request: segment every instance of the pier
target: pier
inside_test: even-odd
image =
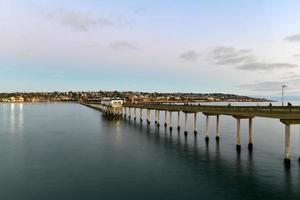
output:
[[[236,120],[236,151],[240,152],[242,147],[241,144],[241,120],[248,120],[248,148],[251,152],[253,148],[253,118],[257,117],[272,118],[277,119],[285,125],[285,140],[284,163],[289,167],[291,160],[291,149],[290,126],[300,124],[300,106],[231,106],[230,104],[226,106],[202,105],[159,103],[125,103],[121,105],[113,106],[115,105],[104,105],[98,102],[87,102],[82,104],[99,110],[109,117],[127,118],[131,119],[131,111],[134,110],[134,119],[136,119],[136,109],[140,109],[140,122],[143,123],[143,110],[146,110],[147,115],[146,120],[149,126],[151,123],[150,113],[154,111],[155,120],[155,124],[158,128],[160,125],[160,112],[164,113],[164,126],[169,128],[171,132],[173,129],[172,121],[173,113],[177,113],[177,130],[180,131],[180,113],[184,113],[184,135],[187,136],[189,132],[187,124],[189,116],[193,117],[194,127],[193,134],[197,135],[198,132],[197,127],[197,116],[201,114],[205,115],[205,140],[208,144],[210,138],[209,125],[209,121],[211,117],[216,117],[216,133],[215,138],[218,142],[221,138],[220,129],[220,116],[224,115],[231,116]],[[168,112],[169,114],[169,121],[168,118]]]

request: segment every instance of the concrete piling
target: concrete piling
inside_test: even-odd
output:
[[[241,146],[240,131],[240,119],[239,118],[235,120],[237,120],[237,139],[236,144],[237,142],[236,147],[236,149],[239,153],[241,150]]]
[[[206,122],[205,137],[205,141],[208,142],[209,142],[209,115],[206,115]]]
[[[194,113],[194,133],[196,136],[197,132],[197,113]]]
[[[178,113],[177,116],[178,117],[177,120],[177,130],[180,130],[180,111],[176,112]]]
[[[137,116],[136,112],[136,108],[134,108],[134,121],[136,121]]]
[[[219,115],[216,115],[216,139],[218,142],[220,138],[219,125],[219,119],[220,121],[219,117],[220,119]]]
[[[128,118],[131,119],[131,108],[129,106],[128,110],[129,108],[129,114]]]
[[[188,132],[187,127],[187,114],[185,111],[184,116],[184,129],[185,129],[184,133],[186,136]]]
[[[285,164],[289,165],[290,164],[291,152],[290,136],[290,126],[291,125],[287,124],[285,126],[285,158],[284,160]]]
[[[165,110],[165,121],[164,126],[167,127],[167,110]]]
[[[253,149],[253,135],[252,130],[253,130],[252,126],[252,122],[253,122],[252,118],[249,118],[249,128],[248,126],[249,130],[248,129],[249,136],[248,149],[251,150]]]
[[[169,128],[171,132],[172,130],[173,127],[172,126],[172,113],[173,112],[169,111]]]
[[[157,127],[161,126],[160,125],[160,110],[157,110]]]
[[[147,109],[147,123],[150,124],[150,111],[151,110]]]

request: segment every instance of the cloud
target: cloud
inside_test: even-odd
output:
[[[262,62],[254,55],[252,50],[248,49],[237,49],[233,47],[227,47],[221,46],[215,48],[208,53],[208,59],[217,65],[228,66],[232,66],[239,70],[260,71],[268,71],[276,69],[281,69],[294,68],[299,67],[295,64],[283,62],[274,63]]]
[[[179,55],[179,58],[186,62],[192,62],[197,61],[198,57],[199,59],[200,54],[199,54],[193,50],[188,50],[190,51],[186,51]]]
[[[260,70],[264,71],[269,70],[283,68],[294,68],[299,67],[295,64],[287,63],[268,63],[258,62],[255,62],[251,63],[246,63],[242,65],[237,66],[237,69],[244,70],[256,70],[256,71]]]
[[[282,77],[282,78],[287,79],[300,78],[300,75],[298,73],[294,72],[289,72],[283,76]]]
[[[272,81],[262,81],[264,82],[260,82],[251,84],[245,84],[239,85],[239,87],[250,90],[254,91],[267,92],[272,91],[276,91],[280,90],[281,86],[286,83],[282,82]]]
[[[60,79],[64,78],[64,75],[59,73],[57,73],[52,76],[52,77],[56,79]]]
[[[136,50],[139,48],[134,44],[129,42],[123,41],[118,41],[114,42],[110,44],[109,43],[109,48],[113,49],[114,50]]]
[[[292,55],[292,57],[296,58],[300,58],[300,53],[299,53]]]
[[[133,11],[133,15],[138,15],[144,13],[146,10],[146,8],[139,7],[141,8],[138,8]]]
[[[46,18],[55,20],[59,21],[62,25],[67,27],[75,31],[89,31],[95,28],[111,27],[116,25],[117,23],[109,19],[105,18],[97,17],[88,12],[72,11],[68,11],[64,9],[59,9],[53,12],[48,12],[45,16],[47,17]]]
[[[243,63],[248,62],[253,62],[255,59],[252,53],[252,50],[248,49],[240,49],[240,50],[233,47],[228,47],[220,46],[222,47],[217,47],[210,51],[208,55],[209,59],[213,61],[215,64],[220,65],[234,65]]]
[[[290,42],[300,42],[300,34],[294,34],[296,35],[292,35],[285,37],[285,39],[283,40]]]
[[[279,81],[265,81],[249,84],[244,84],[237,86],[239,87],[247,90],[259,92],[263,92],[271,94],[278,94],[282,91],[281,90],[282,85],[287,85],[287,89],[289,94],[299,94],[300,90],[298,86],[300,83],[300,78],[295,78],[297,79],[290,79]]]

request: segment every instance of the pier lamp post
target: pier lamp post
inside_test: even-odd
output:
[[[284,88],[288,87],[286,85],[282,85],[282,106],[284,106]]]

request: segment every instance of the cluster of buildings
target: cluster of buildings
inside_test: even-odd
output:
[[[119,100],[121,99],[130,102],[220,102],[224,101],[229,102],[259,102],[268,101],[270,100],[259,98],[253,98],[249,97],[230,94],[212,93],[157,93],[125,91],[124,92],[114,91],[85,92],[73,92],[51,92],[21,93],[0,93],[0,102],[13,102],[11,103],[20,102],[54,102],[77,101],[87,101],[85,100],[94,101],[105,100],[106,98]]]
[[[15,96],[17,97],[11,96],[13,97],[6,98],[2,98],[1,102],[2,101],[3,102],[18,103],[19,102],[20,103],[24,102],[24,98],[21,96]]]

